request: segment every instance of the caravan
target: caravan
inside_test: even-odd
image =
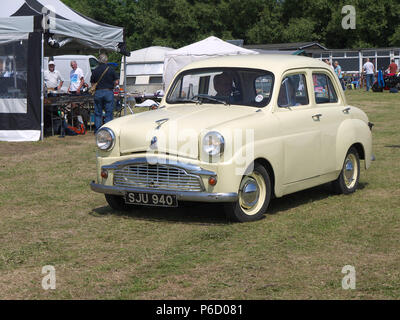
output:
[[[127,64],[126,83],[127,92],[142,94],[153,94],[163,89],[163,76],[164,60],[166,52],[175,50],[171,48],[154,46],[134,51],[131,54],[126,60]],[[121,70],[120,81],[121,87],[124,83],[124,74],[123,59],[121,62]]]

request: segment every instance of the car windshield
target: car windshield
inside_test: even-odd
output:
[[[173,85],[167,95],[167,102],[171,104],[183,104],[192,102],[231,105],[242,105],[256,107],[264,107],[269,103],[272,93],[274,78],[273,73],[263,70],[239,68],[210,68],[206,69],[197,69],[184,71],[176,78]]]

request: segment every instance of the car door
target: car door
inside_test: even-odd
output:
[[[311,82],[306,80],[310,77],[304,69],[299,71],[288,73],[282,77],[275,115],[279,121],[280,129],[280,137],[283,141],[284,155],[284,172],[283,185],[288,184],[312,178],[321,174],[321,170],[320,151],[321,147],[320,128],[318,119],[318,115],[315,109],[315,105],[310,102],[310,92],[309,87]]]
[[[340,92],[339,84],[331,73],[326,70],[313,70],[312,74],[313,86],[313,92],[312,103],[320,115],[320,120],[319,120],[321,135],[321,173],[325,174],[336,171],[336,140],[339,127],[342,122],[351,117],[351,109],[344,104],[344,100]]]

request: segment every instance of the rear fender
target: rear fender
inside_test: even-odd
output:
[[[360,144],[362,146],[364,153],[364,157],[365,169],[369,168],[371,164],[372,152],[372,136],[371,131],[368,126],[364,121],[357,119],[348,119],[343,122],[340,126],[338,130],[337,136],[336,153],[336,169],[341,171],[345,157],[350,147],[356,144]]]

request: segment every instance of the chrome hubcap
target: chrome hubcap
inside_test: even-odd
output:
[[[249,178],[244,180],[244,184],[242,185],[241,192],[242,206],[247,209],[251,208],[258,202],[259,198],[259,194],[260,192],[257,183],[253,178],[249,177]]]
[[[356,182],[358,171],[357,162],[356,158],[353,154],[349,154],[346,159],[345,162],[343,170],[344,181],[346,185],[346,187],[350,189],[353,188]]]
[[[266,188],[264,180],[261,174],[257,172],[252,172],[250,175],[243,177],[239,190],[239,203],[244,213],[248,215],[253,215],[257,214],[262,207],[266,194]]]

